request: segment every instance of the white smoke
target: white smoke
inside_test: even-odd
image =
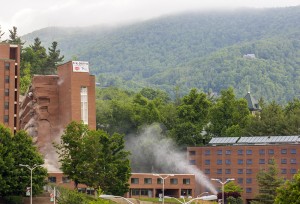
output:
[[[145,128],[144,128],[140,135],[136,136],[130,136],[126,142],[126,147],[131,153],[131,162],[132,172],[137,173],[173,173],[178,174],[182,173],[189,174],[194,174],[197,184],[201,185],[209,189],[213,194],[217,194],[215,187],[211,184],[210,180],[204,175],[202,171],[195,166],[188,163],[186,151],[179,151],[178,149],[172,140],[163,136],[162,134],[162,130],[158,124],[154,124]]]

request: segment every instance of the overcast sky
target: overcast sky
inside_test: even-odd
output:
[[[13,2],[7,1],[1,2],[0,11],[0,25],[3,31],[7,34],[9,29],[16,25],[19,35],[29,33],[35,30],[50,26],[87,26],[100,24],[109,25],[117,25],[121,23],[125,23],[144,20],[160,16],[193,10],[202,10],[216,8],[234,9],[240,7],[253,7],[257,8],[276,7],[283,7],[300,5],[300,0],[18,0]]]

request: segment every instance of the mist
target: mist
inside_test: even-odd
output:
[[[169,138],[167,138],[162,134],[162,130],[159,124],[153,124],[153,125],[145,127],[141,130],[140,134],[136,136],[132,135],[126,137],[126,149],[131,152],[131,156],[130,156],[132,172],[135,173],[157,173],[180,174],[195,174],[196,183],[204,186],[208,189],[214,194],[218,193],[217,192],[214,187],[211,183],[209,179],[204,175],[202,171],[195,166],[188,163],[186,151],[180,151],[173,141]]]

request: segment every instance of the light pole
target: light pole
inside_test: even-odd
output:
[[[32,204],[32,173],[34,169],[42,165],[39,165],[35,164],[31,167],[28,165],[19,164],[19,166],[28,168],[30,170],[31,174],[30,181],[31,179],[30,190],[30,204]]]
[[[171,176],[174,176],[174,174],[168,174],[164,176],[166,177],[161,176],[163,175],[157,174],[153,174],[153,176],[156,176],[162,179],[163,183],[162,196],[162,204],[164,204],[164,185],[165,181],[164,183],[165,179],[166,179]]]
[[[224,185],[229,182],[235,180],[234,178],[229,178],[225,180],[227,181],[223,182],[219,179],[217,179],[211,178],[211,180],[219,182],[222,186],[222,204],[224,204]]]

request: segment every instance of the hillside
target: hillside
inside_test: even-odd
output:
[[[291,7],[289,8],[263,9],[254,10],[250,9],[243,9],[229,12],[189,13],[159,18],[135,24],[113,28],[90,27],[86,28],[47,28],[34,32],[23,37],[29,44],[35,37],[39,37],[46,47],[52,41],[57,40],[66,60],[69,60],[76,56],[79,60],[85,60],[90,62],[93,74],[97,76],[98,81],[104,86],[112,85],[135,89],[145,86],[150,86],[164,89],[172,95],[177,90],[181,93],[186,93],[192,86],[207,91],[218,92],[222,89],[232,85],[236,89],[238,97],[244,95],[250,83],[252,93],[258,98],[263,96],[266,101],[276,100],[280,102],[285,102],[299,95],[300,81],[300,7]],[[255,59],[247,59],[242,56],[246,54],[255,54]]]

